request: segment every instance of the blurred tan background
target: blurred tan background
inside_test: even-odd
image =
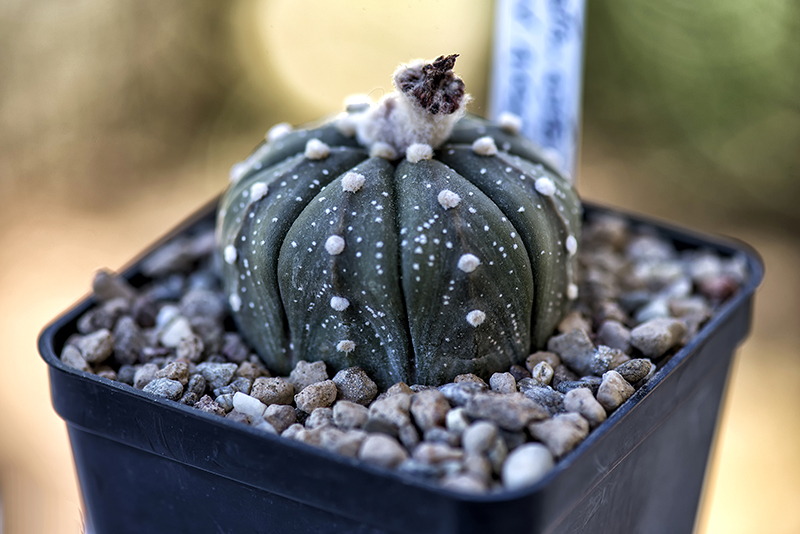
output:
[[[485,113],[493,10],[491,0],[383,3],[366,0],[104,1],[6,0],[0,4],[0,415],[0,509],[4,534],[80,533],[80,503],[64,425],[50,407],[46,369],[35,349],[36,334],[49,321],[87,291],[95,268],[116,268],[225,187],[229,165],[245,156],[272,123],[299,123],[339,110],[346,94],[390,91],[390,74],[400,61],[455,52],[462,54],[457,66],[475,99],[471,111]],[[584,121],[580,189],[585,198],[651,214],[705,231],[735,236],[755,246],[765,258],[768,275],[758,294],[752,337],[739,351],[698,525],[698,533],[800,533],[800,321],[800,209],[800,51],[800,5],[791,0],[760,2],[737,0],[620,0],[591,3],[588,15]]]

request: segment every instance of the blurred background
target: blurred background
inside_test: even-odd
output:
[[[298,124],[341,109],[345,95],[368,92],[375,98],[391,88],[390,76],[397,64],[413,58],[460,52],[457,68],[475,98],[471,111],[486,113],[493,7],[490,0],[378,3],[367,0],[106,1],[4,0],[0,5],[0,373],[0,512],[4,534],[81,532],[81,507],[64,425],[50,406],[46,367],[37,355],[35,340],[39,329],[88,290],[94,269],[118,267],[225,187],[230,164],[246,156],[270,126],[283,120]],[[752,244],[764,257],[768,274],[757,296],[753,333],[738,354],[698,524],[698,533],[800,533],[800,350],[800,233],[800,67],[800,4],[793,0],[758,2],[739,0],[620,0],[591,3],[587,16],[583,132],[579,187],[584,198],[667,219],[705,232],[731,235]]]

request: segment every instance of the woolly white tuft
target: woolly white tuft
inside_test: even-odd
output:
[[[409,146],[406,151],[406,159],[413,164],[423,160],[430,160],[433,156],[433,149],[430,144],[420,143],[414,143]]]
[[[377,157],[385,159],[391,161],[397,158],[397,153],[395,149],[390,145],[386,143],[378,141],[370,146],[370,157]]]
[[[293,128],[289,123],[284,122],[275,125],[269,129],[266,135],[267,142],[273,142],[283,137],[291,132]]]
[[[579,290],[577,285],[573,283],[570,283],[567,288],[566,295],[567,293],[567,298],[570,300],[576,300],[578,297]]]
[[[304,154],[307,158],[317,160],[325,159],[330,154],[330,147],[326,144],[318,139],[314,138],[309,140],[306,145]]]
[[[448,209],[455,208],[461,202],[461,197],[456,193],[447,189],[443,189],[445,190],[440,191],[437,198],[438,201],[443,208]]]
[[[225,247],[223,254],[225,262],[229,264],[234,264],[237,258],[237,251],[233,245],[229,245]]]
[[[345,109],[354,107],[359,108],[363,107],[365,108],[369,107],[372,103],[372,99],[366,94],[353,94],[347,96],[344,100],[344,105]]]
[[[337,131],[346,137],[354,137],[356,133],[356,119],[348,112],[343,113],[336,119],[335,124]]]
[[[262,199],[267,195],[268,191],[268,187],[266,183],[262,182],[255,182],[250,188],[250,193],[251,201],[255,202]]]
[[[246,161],[235,163],[231,168],[229,175],[229,181],[233,184],[237,183],[244,175],[247,171],[249,167]]]
[[[348,340],[342,340],[338,342],[336,347],[338,351],[348,353],[354,350],[356,345],[354,341]]]
[[[546,177],[541,177],[536,180],[535,185],[535,189],[541,194],[547,196],[553,196],[556,190],[555,185],[551,179]]]
[[[521,132],[523,123],[521,117],[515,114],[508,112],[502,112],[497,121],[501,129],[506,132],[512,134],[518,134]]]
[[[234,312],[238,312],[241,308],[242,303],[241,299],[238,294],[234,293],[229,296],[228,302],[231,308]]]
[[[470,273],[474,271],[481,263],[479,259],[475,255],[467,253],[461,256],[458,261],[458,268],[464,272]]]
[[[468,313],[466,317],[467,322],[474,327],[481,325],[485,321],[486,317],[484,312],[480,310],[473,310]]]
[[[570,256],[574,255],[577,251],[578,245],[577,241],[575,237],[570,235],[566,240],[566,249]]]
[[[552,147],[543,147],[540,151],[541,156],[545,163],[547,163],[551,166],[559,170],[563,169],[564,163],[564,159],[561,153],[556,149]]]
[[[361,174],[354,172],[347,172],[342,178],[341,184],[344,191],[354,193],[361,189],[365,182],[365,177]]]
[[[472,150],[477,154],[481,156],[493,156],[497,154],[498,150],[496,145],[494,139],[488,136],[486,136],[478,139],[473,142],[472,146]]]
[[[350,304],[348,299],[341,297],[335,296],[331,298],[330,303],[331,308],[337,311],[342,311],[348,308]]]
[[[344,250],[345,246],[345,241],[341,236],[337,235],[332,235],[326,240],[325,247],[326,251],[331,255],[338,255]]]

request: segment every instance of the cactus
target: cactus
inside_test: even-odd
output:
[[[399,381],[435,385],[467,372],[487,377],[525,359],[531,349],[543,346],[576,294],[573,273],[582,206],[571,184],[545,162],[534,145],[519,135],[518,121],[508,116],[497,124],[466,114],[464,84],[452,71],[456,56],[443,56],[430,63],[417,62],[399,68],[394,75],[395,91],[374,104],[351,104],[345,113],[323,125],[297,130],[278,124],[251,156],[231,169],[232,184],[220,203],[217,231],[225,287],[233,315],[243,335],[274,371],[286,374],[298,360],[323,360],[334,370],[359,365],[383,388]]]

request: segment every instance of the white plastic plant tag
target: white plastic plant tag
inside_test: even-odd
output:
[[[497,121],[503,113],[510,113],[522,119],[522,132],[541,146],[548,158],[574,181],[578,152],[582,79],[585,0],[498,0],[496,10],[493,59],[490,99],[490,115]]]

